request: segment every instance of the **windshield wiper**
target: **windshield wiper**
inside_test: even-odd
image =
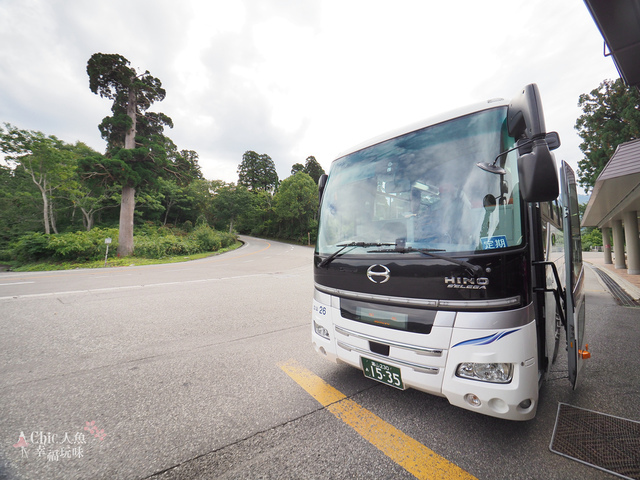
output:
[[[351,243],[338,244],[337,247],[341,247],[319,263],[317,268],[321,268],[326,266],[334,260],[338,256],[347,248],[352,247],[359,247],[366,248],[373,247],[390,246],[394,246],[396,243],[383,243],[361,242],[349,242]]]
[[[395,249],[383,250],[378,250],[374,252],[367,252],[370,253],[386,253],[390,252],[403,253],[408,253],[417,252],[430,257],[450,262],[467,268],[472,274],[476,275],[482,273],[483,269],[481,266],[472,264],[466,261],[434,253],[436,251],[444,251],[446,250],[424,249],[409,247],[404,247],[397,244]]]

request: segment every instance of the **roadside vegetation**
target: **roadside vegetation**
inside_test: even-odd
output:
[[[45,234],[37,232],[22,235],[6,249],[0,251],[0,262],[14,271],[29,271],[92,268],[170,263],[190,260],[207,257],[237,248],[241,245],[234,234],[217,231],[205,225],[201,225],[188,232],[181,229],[163,226],[144,225],[135,229],[134,240],[136,254],[122,258],[117,253],[117,228],[95,228],[88,232],[80,231],[57,234]],[[110,243],[105,243],[108,238]]]
[[[113,266],[184,260],[214,254],[239,245],[236,235],[246,234],[302,243],[315,242],[317,229],[318,181],[324,170],[312,155],[291,167],[291,177],[278,179],[274,161],[269,155],[246,150],[240,159],[237,182],[204,179],[196,151],[178,148],[164,131],[173,127],[173,120],[163,113],[151,111],[151,107],[166,97],[160,80],[147,72],[138,72],[122,55],[95,53],[87,63],[90,91],[111,102],[109,114],[97,126],[107,146],[104,153],[97,152],[80,141],[70,144],[43,132],[28,130],[6,123],[0,126],[0,264],[15,270],[32,270],[105,266],[106,239],[111,238],[106,266]]]

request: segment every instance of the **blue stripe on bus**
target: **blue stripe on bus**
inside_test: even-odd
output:
[[[506,336],[521,329],[513,329],[515,330],[506,331],[498,333],[488,336],[464,341],[457,344],[452,347],[453,348],[464,345],[487,345],[501,339]]]

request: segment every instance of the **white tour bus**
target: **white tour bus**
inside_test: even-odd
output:
[[[566,333],[569,380],[575,389],[583,361],[590,356],[584,341],[584,309],[583,272],[575,176],[564,161],[558,169],[551,151],[561,145],[556,132],[547,133],[538,88],[531,83],[510,101],[493,100],[374,139],[353,149],[333,162],[328,176],[321,176],[319,229],[314,258],[315,287],[312,316],[312,340],[316,351],[333,361],[362,369],[365,376],[400,389],[411,388],[446,397],[451,404],[487,415],[513,420],[528,420],[536,415],[539,387],[556,359],[563,329]]]

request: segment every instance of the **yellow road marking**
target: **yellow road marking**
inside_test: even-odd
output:
[[[245,257],[247,256],[251,256],[269,249],[271,247],[271,243],[267,241],[264,242],[267,243],[267,246],[261,249],[256,251],[233,256],[221,257],[217,255],[212,256],[201,259],[202,261],[213,262],[229,260],[232,260]],[[229,253],[236,252],[238,249],[232,251],[224,253]]]
[[[365,439],[418,479],[440,480],[457,479],[471,480],[476,478],[405,434],[347,397],[342,393],[302,366],[294,360],[290,360],[279,365],[281,369],[329,411],[352,428]]]

